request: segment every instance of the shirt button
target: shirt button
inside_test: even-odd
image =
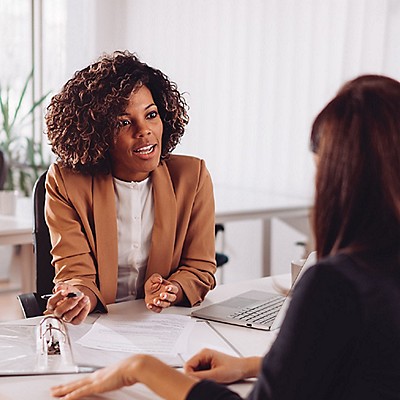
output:
[[[139,245],[136,241],[133,245],[134,248],[138,248],[139,246]]]

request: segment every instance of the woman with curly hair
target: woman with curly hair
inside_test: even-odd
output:
[[[148,309],[157,312],[174,304],[192,306],[200,303],[209,290],[215,286],[214,205],[212,182],[203,160],[188,156],[170,155],[183,135],[188,119],[186,103],[174,84],[161,72],[140,61],[133,53],[119,51],[101,57],[98,61],[76,73],[52,99],[46,115],[47,135],[58,161],[48,169],[46,184],[46,220],[49,227],[52,244],[53,265],[56,269],[54,294],[47,303],[47,310],[67,322],[79,324],[94,310],[106,312],[106,305],[115,302],[144,297]]]
[[[337,95],[320,113],[314,123],[311,138],[311,147],[316,154],[317,166],[314,227],[318,263],[305,271],[295,288],[287,314],[274,343],[266,357],[235,358],[213,350],[204,350],[190,359],[185,366],[186,376],[148,355],[135,355],[117,364],[88,375],[82,379],[52,388],[52,396],[73,400],[116,389],[139,382],[148,386],[162,398],[174,400],[228,399],[239,400],[240,396],[222,384],[258,376],[253,389],[247,398],[254,400],[335,399],[392,400],[399,398],[400,388],[400,176],[400,82],[383,76],[367,75],[355,79],[346,84]]]

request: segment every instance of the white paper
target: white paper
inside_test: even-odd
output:
[[[213,329],[207,321],[201,320],[197,320],[188,340],[189,345],[187,351],[180,353],[181,358],[186,362],[188,360],[197,353],[203,349],[207,348],[215,350],[232,356],[240,356],[240,354],[219,334]]]
[[[194,322],[190,317],[186,316],[167,314],[150,314],[146,315],[142,315],[130,321],[113,319],[108,316],[102,316],[95,322],[90,330],[76,342],[82,346],[97,349],[121,352],[160,355],[176,355],[187,352],[187,345],[189,336],[194,326]]]

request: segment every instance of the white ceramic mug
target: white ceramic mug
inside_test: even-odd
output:
[[[300,259],[298,260],[293,260],[291,263],[291,276],[292,286],[295,281],[303,266],[306,260],[307,259]]]

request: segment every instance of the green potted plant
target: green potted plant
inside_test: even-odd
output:
[[[31,195],[33,185],[38,177],[48,166],[43,153],[42,144],[35,140],[34,132],[32,127],[30,136],[21,133],[24,127],[32,123],[35,110],[41,105],[49,94],[47,93],[34,102],[27,111],[23,114],[23,106],[26,99],[27,90],[33,78],[33,71],[31,71],[24,83],[22,90],[13,108],[10,94],[11,90],[8,85],[5,89],[0,83],[0,116],[1,120],[0,131],[0,149],[2,150],[7,170],[4,189],[9,190],[18,190],[22,193],[27,196]]]

